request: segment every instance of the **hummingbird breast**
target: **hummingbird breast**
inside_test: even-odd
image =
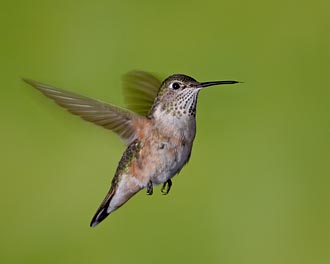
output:
[[[196,129],[195,118],[191,116],[184,118],[175,118],[172,117],[161,121],[157,120],[150,120],[151,124],[143,132],[139,138],[142,146],[139,157],[136,161],[136,170],[133,174],[138,175],[144,179],[143,182],[148,182],[150,179],[155,185],[163,183],[175,176],[189,160],[195,135]]]

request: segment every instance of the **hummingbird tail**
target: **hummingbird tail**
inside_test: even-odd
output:
[[[94,216],[90,224],[91,227],[94,227],[106,218],[111,212],[108,212],[108,208],[112,198],[113,198],[115,192],[114,189],[111,189],[101,204]]]

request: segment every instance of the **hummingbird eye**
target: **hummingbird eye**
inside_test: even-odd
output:
[[[180,84],[178,82],[174,82],[173,84],[172,82],[172,88],[176,90],[180,88]]]

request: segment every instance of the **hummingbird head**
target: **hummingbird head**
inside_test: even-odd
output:
[[[157,115],[170,114],[179,118],[183,116],[195,116],[196,112],[196,107],[198,94],[200,90],[206,87],[211,86],[225,84],[231,84],[240,83],[237,81],[222,81],[200,82],[189,76],[181,74],[175,74],[166,78],[162,83],[158,91],[158,93],[153,106],[150,111],[148,115],[150,117]]]

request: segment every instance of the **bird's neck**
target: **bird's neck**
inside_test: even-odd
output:
[[[165,134],[169,136],[180,137],[186,138],[186,139],[195,137],[196,125],[195,113],[189,113],[189,110],[183,111],[185,110],[181,109],[174,105],[170,105],[164,106],[160,105],[155,108],[152,117],[153,122],[158,131]]]

